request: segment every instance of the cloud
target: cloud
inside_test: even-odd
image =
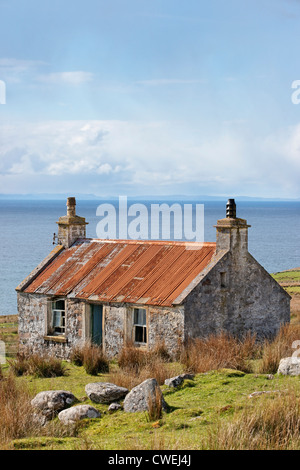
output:
[[[107,195],[184,194],[225,194],[273,197],[299,197],[300,147],[300,125],[268,135],[259,137],[250,131],[246,123],[225,123],[221,129],[210,136],[200,129],[189,129],[180,123],[120,121],[46,121],[0,126],[2,138],[0,152],[0,182],[1,192],[59,192],[72,191]]]
[[[37,77],[37,81],[49,84],[60,84],[79,85],[83,83],[89,82],[93,80],[93,74],[89,72],[79,71],[73,71],[71,72],[64,72],[52,73],[41,75]]]

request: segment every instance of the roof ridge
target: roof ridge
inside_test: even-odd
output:
[[[216,242],[199,242],[195,241],[173,240],[160,240],[136,239],[138,240],[130,239],[109,239],[87,238],[81,238],[76,241],[76,245],[85,241],[104,243],[115,243],[138,244],[144,244],[163,245],[167,245],[190,246],[200,246],[198,247],[207,246],[216,246]]]

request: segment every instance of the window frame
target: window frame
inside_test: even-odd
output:
[[[54,336],[65,336],[66,332],[66,310],[67,312],[66,303],[66,299],[62,298],[57,298],[59,299],[52,299],[50,305],[51,314],[50,319],[50,326],[51,334]],[[64,309],[54,308],[54,304],[55,304],[62,301],[64,302]],[[60,321],[59,322],[60,325],[55,325],[55,319],[57,314],[59,314]]]
[[[148,324],[147,320],[148,316],[148,312],[147,308],[139,307],[134,307],[132,313],[132,328],[133,340],[134,344],[142,346],[147,346],[148,344]],[[137,341],[137,328],[142,328],[142,338],[146,341]],[[144,322],[143,323],[139,323],[139,312],[137,311],[144,311],[143,315],[145,316]],[[136,315],[137,313],[137,317],[136,319]]]

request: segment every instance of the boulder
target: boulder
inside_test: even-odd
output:
[[[110,383],[97,382],[95,383],[90,383],[86,385],[85,389],[86,393],[90,400],[96,403],[111,403],[119,400],[124,398],[129,392],[129,390],[123,387],[120,387],[114,384]]]
[[[108,408],[108,412],[111,413],[112,413],[121,409],[122,409],[122,406],[118,403],[111,403]]]
[[[73,404],[76,399],[74,395],[70,392],[62,390],[52,390],[48,391],[44,391],[39,393],[32,399],[31,404],[33,407],[48,419],[50,419],[62,410]]]
[[[287,357],[282,359],[281,358],[278,369],[278,374],[294,376],[296,376],[300,375],[300,358],[296,357]]]
[[[184,373],[186,374],[181,374],[171,378],[165,380],[165,385],[175,388],[181,385],[185,379],[191,380],[195,377],[194,376],[193,374]]]
[[[101,416],[100,412],[98,410],[93,407],[89,405],[76,405],[76,406],[66,409],[60,412],[58,415],[59,420],[66,424],[66,425],[73,424],[80,420],[90,418],[100,418]]]
[[[153,379],[148,379],[132,389],[126,396],[124,402],[124,412],[132,412],[149,411],[149,403],[150,399],[154,404],[158,395],[161,400],[163,410],[166,410],[167,406],[164,399],[161,391],[156,379],[152,378]]]

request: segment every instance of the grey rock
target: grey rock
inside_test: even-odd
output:
[[[62,410],[73,404],[76,399],[74,395],[70,392],[62,390],[51,390],[49,391],[44,391],[37,394],[31,401],[31,405],[43,415],[50,419]]]
[[[296,357],[288,357],[281,359],[279,365],[277,373],[280,374],[285,375],[296,376],[300,375],[300,358]]]
[[[179,375],[165,380],[165,385],[175,388],[181,385],[185,379],[186,379],[190,380],[194,378],[194,375],[192,374],[184,373],[186,374],[181,374]]]
[[[111,414],[112,413],[121,409],[122,409],[122,406],[118,403],[111,403],[109,407],[108,406],[108,410]]]
[[[161,398],[162,404],[162,409],[166,410],[167,406],[159,386],[155,378],[151,378],[153,379],[148,379],[132,389],[125,398],[124,403],[124,412],[130,412],[149,411],[149,403],[150,399],[155,404],[156,394]]]
[[[129,390],[123,387],[120,387],[111,383],[97,382],[95,383],[90,383],[86,385],[85,389],[86,393],[90,400],[96,403],[111,403],[119,400],[124,398],[129,392]]]
[[[100,418],[101,414],[98,410],[93,407],[89,405],[78,405],[62,411],[58,414],[58,416],[59,420],[63,422],[63,423],[67,425],[70,424],[74,424],[78,421],[82,419],[91,418]]]

